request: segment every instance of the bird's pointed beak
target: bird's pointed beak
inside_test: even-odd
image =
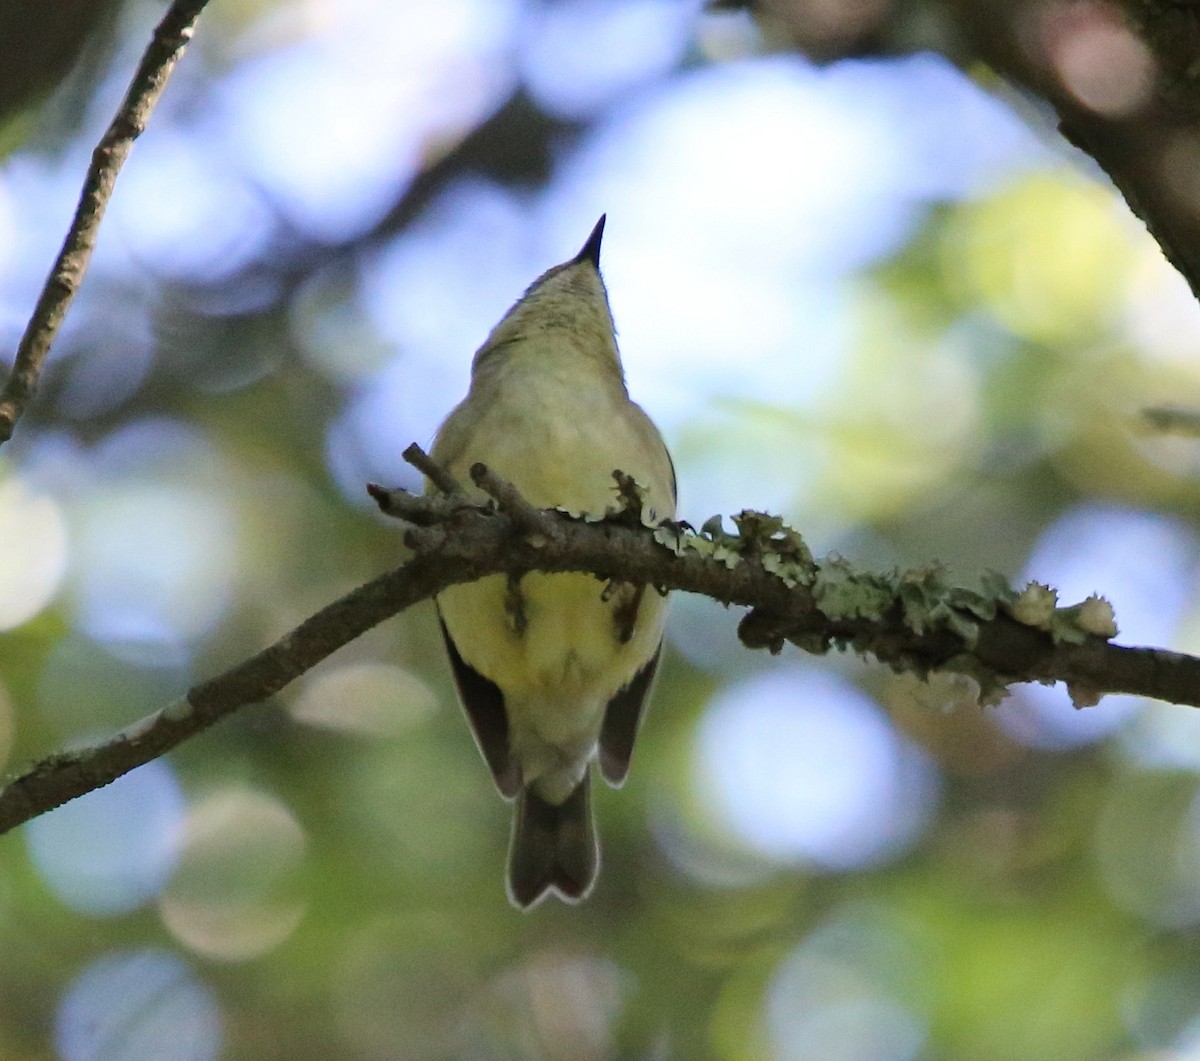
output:
[[[606,214],[600,217],[584,245],[574,259],[577,264],[588,260],[598,269],[602,239],[606,221]]]

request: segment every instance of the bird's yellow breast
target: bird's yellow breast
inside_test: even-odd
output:
[[[659,519],[673,514],[673,479],[669,458],[655,427],[620,387],[614,387],[577,360],[557,358],[533,347],[484,393],[473,392],[448,420],[433,450],[460,481],[469,482],[468,468],[481,461],[539,507],[559,507],[577,514],[601,515],[616,501],[614,469],[631,474],[645,489],[646,507]],[[465,662],[502,688],[513,723],[532,727],[549,741],[560,731],[597,733],[604,705],[650,660],[661,638],[666,603],[652,588],[643,591],[635,622],[623,631],[616,612],[623,600],[620,594],[602,601],[604,583],[590,575],[529,573],[514,590],[502,575],[447,590],[437,598],[445,624]]]

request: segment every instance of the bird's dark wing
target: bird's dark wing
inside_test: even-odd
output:
[[[496,684],[472,668],[462,659],[439,613],[439,621],[460,699],[480,750],[502,795],[511,799],[517,795],[521,786],[520,768],[510,753],[508,738],[508,723],[503,694]]]
[[[656,670],[661,652],[661,642],[653,656],[625,688],[618,692],[610,701],[606,710],[599,741],[599,759],[602,776],[610,785],[620,786],[627,776],[641,716]]]

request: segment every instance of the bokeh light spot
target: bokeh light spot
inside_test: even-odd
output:
[[[237,546],[233,515],[220,498],[205,490],[181,484],[113,483],[108,490],[91,498],[81,513],[75,577],[80,626],[91,636],[103,642],[186,642],[205,634],[224,614],[232,598]]]
[[[425,682],[408,671],[393,665],[374,663],[356,663],[324,671],[307,680],[289,710],[297,721],[354,735],[373,737],[396,736],[429,717],[437,706],[436,696]]]
[[[385,367],[395,354],[391,344],[375,330],[353,293],[357,278],[348,268],[339,263],[306,278],[298,287],[289,304],[289,336],[310,366],[328,378],[341,383],[351,384],[375,375]]]
[[[1162,1051],[1148,1055],[1176,1061],[1196,1061],[1200,1056],[1200,974],[1193,966],[1168,968],[1152,976],[1133,974],[1121,1000],[1121,1012],[1126,1026],[1137,1045],[1148,1051]]]
[[[514,78],[503,54],[513,29],[516,6],[511,0],[443,0],[433,8],[417,0],[396,0],[392,3],[348,3],[326,8],[325,30],[238,63],[220,88],[229,135],[253,177],[297,225],[319,238],[347,239],[380,220],[437,145],[443,149],[485,117],[506,95]]]
[[[1133,764],[1144,769],[1173,770],[1189,770],[1200,774],[1200,711],[1180,709],[1178,705],[1149,700],[1143,705],[1134,721],[1120,732],[1118,746]]]
[[[223,158],[218,145],[205,142],[197,130],[189,135],[165,121],[156,121],[155,135],[139,145],[138,165],[130,167],[116,186],[108,218],[110,234],[125,237],[136,256],[167,276],[197,282],[212,281],[234,274],[262,250],[271,233],[267,208],[238,176],[230,161]]]
[[[713,700],[700,727],[696,779],[706,800],[714,804],[729,827],[746,843],[770,858],[808,863],[827,870],[846,870],[888,861],[909,848],[928,825],[936,805],[938,784],[935,767],[918,747],[894,729],[876,705],[847,682],[827,674],[778,668],[726,689]]]
[[[114,284],[92,297],[83,299],[78,309],[67,316],[56,351],[54,399],[57,411],[72,419],[84,421],[111,413],[135,396],[154,364],[157,348],[144,288]]]
[[[1025,746],[1050,751],[1071,749],[1104,740],[1127,725],[1137,716],[1141,703],[1136,697],[1122,695],[1107,695],[1097,704],[1081,710],[1073,707],[1067,689],[1059,686],[1022,685],[1015,688],[991,715],[1007,735]]]
[[[1024,577],[1047,582],[1059,591],[1060,604],[1075,603],[1100,590],[1114,606],[1122,640],[1171,646],[1185,606],[1194,596],[1200,564],[1200,540],[1191,528],[1174,518],[1157,513],[1097,503],[1085,504],[1067,511],[1041,535],[1027,562]]]
[[[45,608],[56,595],[67,567],[67,535],[65,522],[58,506],[51,498],[37,495],[17,477],[0,482],[0,566],[0,630],[7,630],[20,625]]]
[[[1043,23],[1044,48],[1064,88],[1084,107],[1107,117],[1118,118],[1130,115],[1149,101],[1155,74],[1155,62],[1149,49],[1130,29],[1121,10],[1115,4],[1093,0],[1076,0],[1072,3],[1046,5]]]
[[[1162,363],[1176,365],[1193,374],[1200,359],[1200,306],[1184,278],[1165,258],[1157,246],[1147,242],[1138,247],[1134,258],[1124,323],[1129,338],[1142,353]],[[1163,175],[1166,183],[1186,198],[1187,205],[1195,213],[1200,214],[1200,138],[1189,136],[1180,156],[1176,156],[1174,145],[1168,147],[1164,164],[1170,168]],[[1186,182],[1186,187],[1176,187],[1176,177]],[[1194,452],[1194,446],[1188,444],[1189,451]]]
[[[928,1030],[904,996],[912,994],[912,984],[921,982],[921,967],[905,940],[878,917],[862,917],[861,912],[848,914],[817,930],[797,947],[776,970],[765,997],[767,1027],[775,1057],[789,1061],[904,1061],[921,1056]]]
[[[181,958],[163,950],[145,949],[115,952],[96,960],[75,979],[62,999],[55,1020],[55,1042],[61,1061],[211,1061],[217,1057],[223,1036],[219,1005],[211,989],[196,977]]]
[[[531,94],[550,113],[573,118],[583,117],[638,85],[664,73],[682,58],[693,28],[698,2],[675,0],[568,0],[551,4],[533,5],[527,14],[517,54],[520,71]]]
[[[942,246],[949,285],[962,288],[969,303],[980,302],[1014,335],[1052,344],[1091,337],[1113,319],[1121,286],[1129,273],[1133,243],[1131,232],[1110,193],[1070,173],[1042,172],[1023,179],[987,199],[961,209],[956,222],[946,227]]]
[[[159,900],[160,911],[167,928],[186,945],[207,956],[229,960],[246,960],[271,950],[289,936],[302,918],[306,905],[298,892],[297,874],[307,845],[304,831],[288,809],[269,795],[246,790],[216,792],[193,808],[185,821],[178,866]]]
[[[397,347],[399,356],[354,396],[343,417],[345,435],[369,456],[362,470],[396,468],[402,448],[412,441],[429,442],[451,405],[467,394],[472,355],[533,276],[574,251],[565,247],[547,250],[541,259],[529,228],[528,205],[512,192],[488,181],[473,179],[455,182],[445,189],[403,235],[361,261],[361,303],[369,319]],[[361,495],[361,471],[352,489]]]
[[[47,886],[63,903],[82,913],[98,916],[122,914],[138,908],[156,895],[173,870],[185,805],[182,791],[169,765],[161,759],[151,761],[112,782],[29,822],[24,831],[30,856]]]

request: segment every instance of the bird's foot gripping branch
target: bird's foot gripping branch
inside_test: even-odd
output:
[[[835,647],[873,656],[893,669],[923,677],[937,670],[966,676],[978,685],[981,704],[996,703],[1013,683],[1063,681],[1078,707],[1094,704],[1104,693],[1134,693],[1200,707],[1200,659],[1163,650],[1112,645],[1117,630],[1111,606],[1100,595],[1060,608],[1053,588],[1034,582],[1017,592],[1001,575],[985,574],[977,589],[952,584],[940,564],[883,573],[861,570],[840,555],[814,560],[801,535],[777,517],[747,510],[732,518],[732,533],[717,516],[696,529],[677,520],[642,526],[635,487],[627,477],[618,477],[621,507],[602,521],[579,519],[561,511],[536,509],[481,465],[472,469],[472,479],[492,500],[475,504],[415,445],[404,456],[448,493],[430,498],[373,488],[382,510],[413,522],[408,543],[420,553],[443,555],[466,579],[500,571],[518,575],[531,570],[589,572],[601,577],[702,594],[722,603],[749,607],[738,634],[746,646],[779,652],[786,642],[817,655]]]
[[[452,585],[492,574],[577,571],[611,581],[702,594],[724,604],[748,608],[738,630],[745,645],[778,651],[787,643],[820,654],[835,646],[874,656],[894,669],[923,676],[938,670],[967,675],[979,686],[981,701],[994,703],[1012,683],[1064,681],[1078,706],[1094,703],[1105,693],[1129,693],[1200,707],[1200,658],[1160,649],[1116,645],[1112,611],[1099,596],[1066,608],[1057,607],[1054,591],[1037,583],[1015,592],[1004,580],[990,575],[977,590],[953,586],[938,565],[882,574],[858,570],[844,558],[813,559],[801,537],[776,518],[747,511],[733,518],[733,533],[714,518],[697,530],[679,521],[643,526],[636,487],[622,480],[619,504],[601,521],[533,507],[516,490],[481,465],[471,470],[483,500],[469,498],[446,472],[414,445],[404,456],[443,491],[426,496],[370,487],[381,509],[410,523],[405,537],[414,554],[402,565],[326,606],[272,645],[100,743],[49,756],[0,788],[0,833],[103,785],[173,748],[246,704],[262,702],[369,628]]]

